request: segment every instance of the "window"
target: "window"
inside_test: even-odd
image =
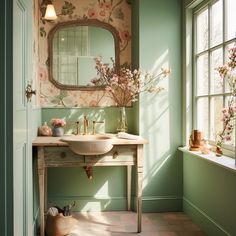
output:
[[[228,57],[228,49],[236,43],[236,16],[235,12],[236,6],[236,0],[217,0],[213,1],[209,1],[204,5],[194,9],[194,58],[193,56],[194,66],[194,124],[196,128],[204,132],[204,137],[210,141],[215,141],[217,133],[222,132],[223,124],[221,120],[222,115],[221,111],[223,107],[227,105],[227,101],[230,95],[227,85],[220,77],[215,68],[225,63]],[[233,139],[225,144],[225,148],[233,149],[233,147],[235,142],[233,134]]]

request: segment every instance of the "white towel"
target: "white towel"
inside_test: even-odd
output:
[[[141,139],[141,137],[137,135],[130,134],[123,132],[119,132],[117,135],[118,138],[128,139],[133,140],[137,140]]]

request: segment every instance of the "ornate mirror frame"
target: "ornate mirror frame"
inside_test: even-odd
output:
[[[119,38],[119,34],[117,30],[111,25],[105,22],[100,21],[96,19],[83,19],[81,20],[76,20],[64,22],[56,24],[56,26],[51,29],[48,35],[48,63],[49,77],[49,81],[53,84],[58,88],[64,90],[78,90],[84,91],[93,90],[104,90],[104,86],[92,86],[70,85],[65,85],[60,83],[53,78],[53,67],[52,69],[53,61],[53,38],[57,30],[65,28],[69,26],[91,26],[100,27],[109,31],[113,35],[115,48],[115,62],[116,70],[119,70],[120,66],[120,55]]]

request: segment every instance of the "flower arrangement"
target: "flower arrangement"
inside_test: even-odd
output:
[[[66,123],[64,119],[54,118],[52,119],[51,120],[51,125],[54,127],[62,127],[66,125]]]
[[[90,82],[94,85],[103,85],[108,93],[108,94],[119,107],[123,107],[131,105],[134,102],[138,100],[138,95],[143,92],[152,92],[159,93],[163,88],[158,85],[159,81],[164,78],[170,73],[170,69],[164,69],[162,68],[158,75],[154,75],[148,72],[144,73],[140,70],[136,69],[132,71],[131,69],[123,67],[118,71],[116,71],[115,66],[114,60],[111,58],[112,64],[110,68],[108,64],[103,63],[102,58],[98,57],[95,60],[96,65],[95,67],[97,71],[98,77]]]
[[[236,46],[234,46],[228,50],[229,54],[229,61],[225,64],[216,68],[216,69],[219,73],[222,79],[226,80],[229,86],[230,91],[231,95],[229,100],[228,101],[228,106],[222,109],[222,113],[223,129],[218,135],[219,139],[216,144],[218,149],[220,149],[222,145],[223,142],[227,141],[231,141],[232,138],[231,138],[234,128],[233,126],[236,115],[236,104],[235,100],[236,92]]]

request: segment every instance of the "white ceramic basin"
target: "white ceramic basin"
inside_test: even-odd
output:
[[[68,143],[70,149],[77,154],[82,155],[99,155],[104,154],[108,152],[112,149],[113,145],[111,142],[111,136],[107,135],[101,135],[97,134],[99,135],[77,135],[65,137],[62,138],[61,141]]]

